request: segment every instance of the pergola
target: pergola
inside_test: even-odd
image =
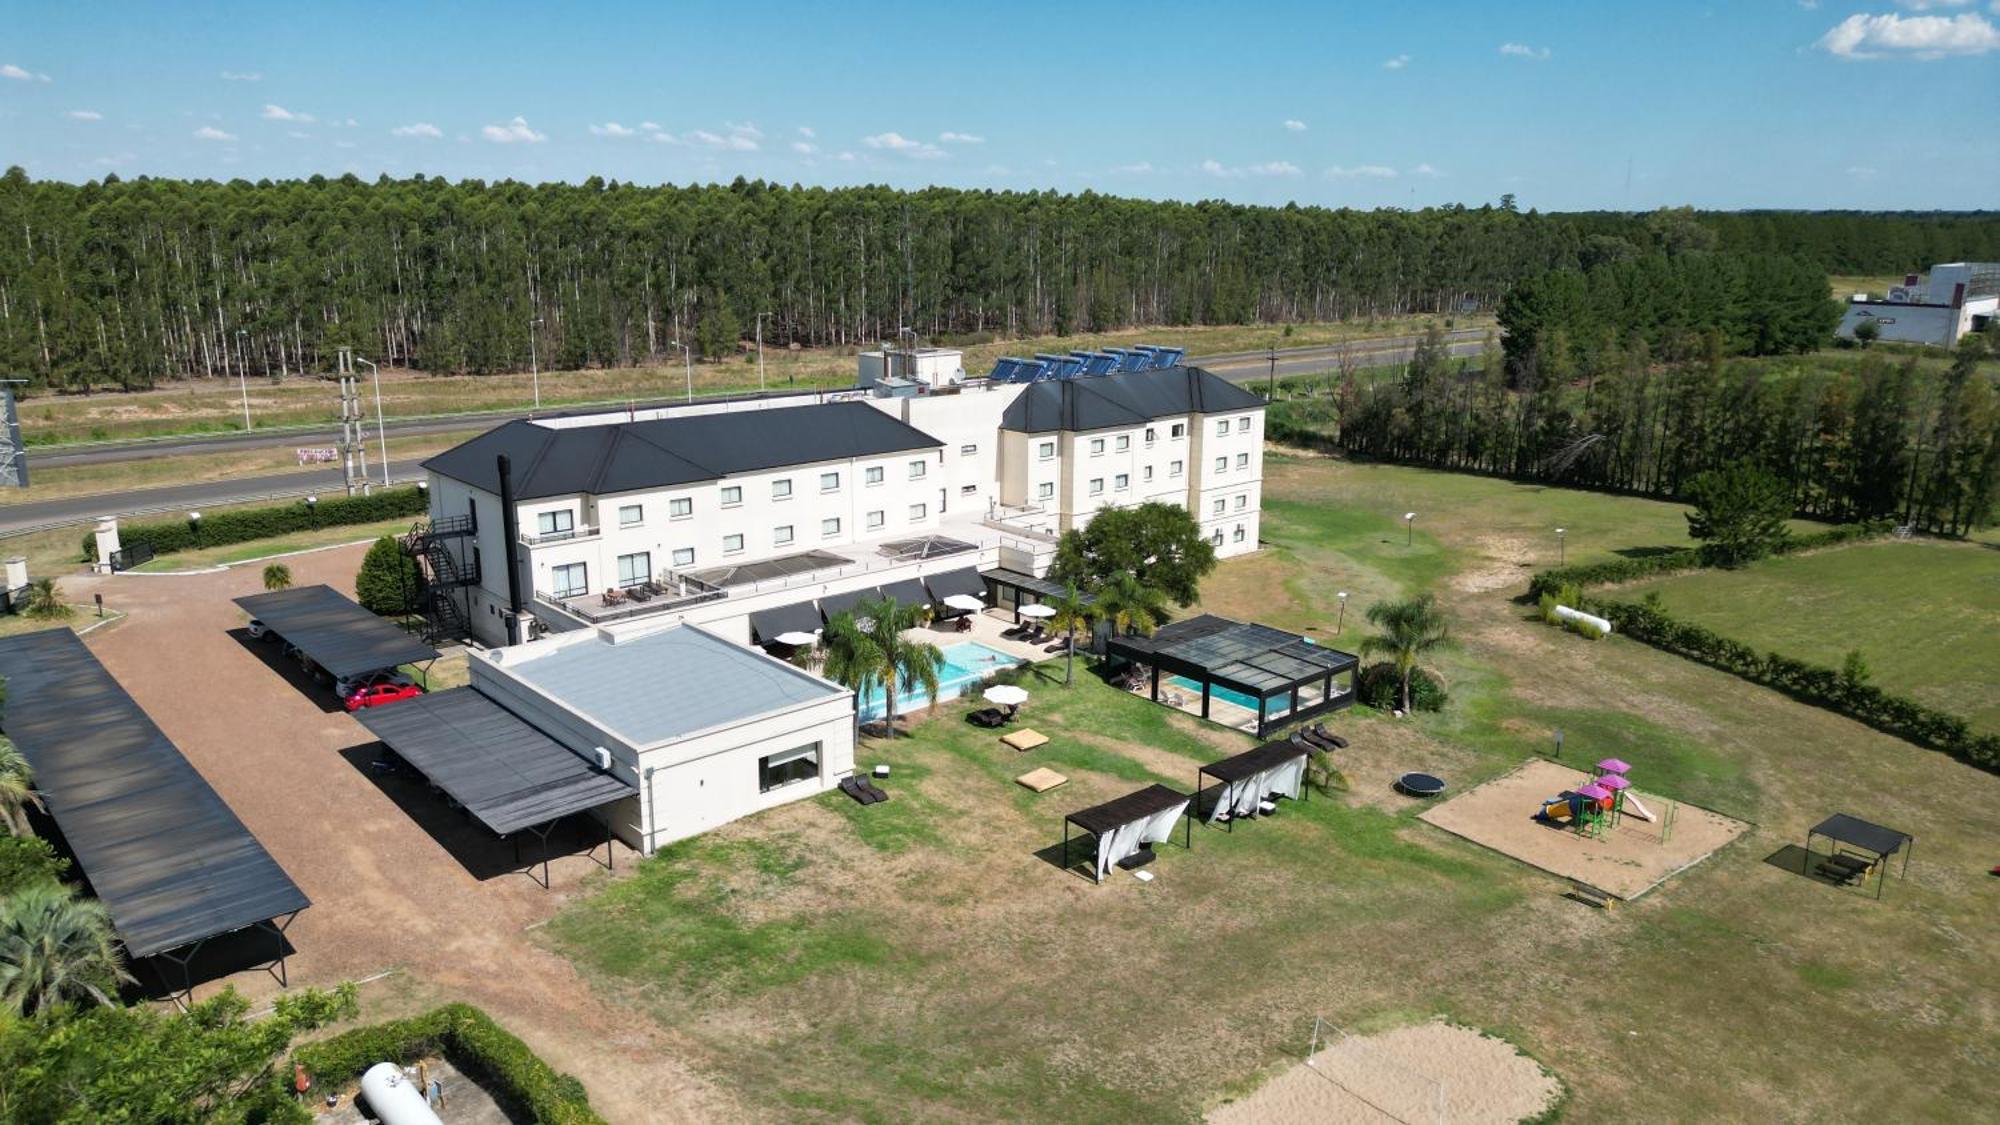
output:
[[[1309,750],[1306,746],[1288,740],[1270,742],[1198,769],[1196,781],[1197,795],[1203,791],[1202,777],[1214,779],[1220,791],[1207,810],[1206,821],[1224,819],[1231,832],[1236,820],[1253,812],[1269,793],[1278,793],[1294,799],[1309,799],[1310,790],[1303,782]]]
[[[995,568],[979,575],[991,589],[993,595],[989,600],[993,608],[1014,609],[1015,623],[1020,624],[1020,607],[1066,596],[1066,588],[1063,584],[1005,568]],[[1092,597],[1079,591],[1079,601],[1086,605],[1092,604]]]
[[[1900,851],[1904,859],[1898,877],[1906,877],[1909,858],[1914,838],[1909,834],[1842,813],[1832,815],[1809,830],[1806,844],[1807,858],[1810,863],[1814,838],[1824,837],[1834,846],[1818,867],[1821,873],[1845,883],[1865,884],[1871,871],[1876,877],[1876,899],[1881,899],[1888,860]]]
[[[1097,840],[1093,880],[1099,884],[1112,867],[1139,850],[1141,844],[1170,840],[1174,827],[1186,814],[1193,798],[1158,783],[1107,802],[1068,814],[1064,822],[1062,869],[1070,870],[1071,825]],[[1192,821],[1189,819],[1184,846],[1191,849]]]
[[[1228,693],[1224,698],[1255,713],[1254,735],[1263,739],[1274,726],[1353,705],[1352,685],[1336,690],[1335,677],[1354,672],[1359,659],[1352,654],[1321,646],[1304,636],[1253,623],[1240,623],[1209,614],[1163,626],[1151,636],[1116,636],[1107,641],[1107,654],[1150,667],[1152,701],[1161,702],[1161,673],[1178,676],[1201,687],[1201,718],[1212,719],[1212,704],[1218,688]]]

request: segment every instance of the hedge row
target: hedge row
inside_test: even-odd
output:
[[[1591,609],[1612,620],[1617,631],[1654,646],[1777,689],[1803,701],[1835,711],[1902,738],[1943,751],[1978,768],[2000,774],[2000,735],[1975,733],[1964,718],[1940,711],[1845,675],[1841,671],[1773,653],[1764,653],[1698,625],[1676,619],[1656,606],[1599,599],[1586,599]]]
[[[1556,593],[1561,587],[1571,585],[1583,588],[1624,583],[1714,565],[1702,548],[1681,548],[1653,555],[1557,568],[1538,573],[1530,580],[1529,593],[1531,598],[1538,598],[1545,593]],[[1865,522],[1837,526],[1824,531],[1790,537],[1772,553],[1782,555],[1880,537],[1892,529],[1888,522]]]
[[[419,487],[380,490],[372,494],[325,498],[310,506],[302,500],[282,505],[224,511],[202,516],[198,524],[193,519],[127,524],[120,529],[121,544],[128,547],[141,543],[149,545],[157,556],[196,548],[220,546],[280,536],[318,528],[370,523],[393,518],[422,516],[428,510],[427,492]],[[96,558],[94,533],[82,537],[83,558]]]
[[[544,1125],[605,1125],[604,1119],[590,1107],[585,1089],[576,1078],[556,1071],[478,1008],[456,1002],[407,1019],[359,1028],[323,1041],[300,1046],[293,1056],[319,1082],[337,1084],[356,1079],[369,1067],[384,1060],[402,1064],[429,1055],[442,1055],[504,1100],[510,1099]]]

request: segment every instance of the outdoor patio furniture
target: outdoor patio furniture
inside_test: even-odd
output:
[[[1345,742],[1336,742],[1323,734],[1315,730],[1303,728],[1294,732],[1294,739],[1312,748],[1326,752],[1331,752],[1344,747]]]
[[[967,716],[967,720],[975,725],[993,729],[1004,725],[1006,721],[1006,715],[998,708],[985,708],[972,712]]]
[[[1323,724],[1315,724],[1309,731],[1309,736],[1330,744],[1333,749],[1346,749],[1349,744],[1345,739],[1327,730]]]
[[[602,604],[608,607],[623,604],[625,599],[621,591],[614,588],[607,588],[602,595]]]
[[[1065,637],[1053,644],[1046,646],[1043,651],[1048,654],[1060,654],[1070,647],[1070,639]]]
[[[871,805],[888,799],[887,794],[871,784],[854,777],[847,777],[839,783],[839,789],[860,804]]]
[[[1012,640],[1024,637],[1034,627],[1029,623],[1024,622],[1000,632],[1001,638]]]
[[[1006,735],[1001,738],[1003,744],[1019,752],[1029,751],[1045,745],[1051,741],[1049,737],[1031,728],[1024,728]]]
[[[653,594],[647,584],[639,584],[626,589],[626,595],[635,601],[643,603],[651,600]]]

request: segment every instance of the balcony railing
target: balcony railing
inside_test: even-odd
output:
[[[597,525],[586,525],[548,533],[530,534],[523,532],[520,536],[520,543],[530,546],[545,545],[594,538],[601,534],[601,527]]]
[[[668,572],[654,581],[621,585],[617,601],[607,602],[603,592],[595,591],[569,596],[558,596],[540,591],[535,592],[535,599],[594,624],[684,608],[729,597],[729,591],[688,577]]]

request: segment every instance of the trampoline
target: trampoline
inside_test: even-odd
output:
[[[1428,798],[1439,796],[1445,789],[1447,784],[1443,779],[1431,774],[1420,772],[1406,772],[1398,777],[1394,783],[1396,789],[1411,797]]]

